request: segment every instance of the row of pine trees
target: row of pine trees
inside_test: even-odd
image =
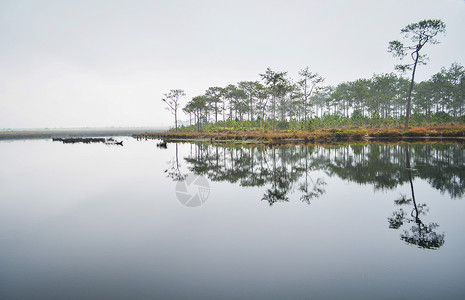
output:
[[[176,107],[173,106],[172,112],[179,107],[189,116],[190,124],[199,130],[207,124],[215,124],[226,128],[226,124],[248,121],[259,128],[265,126],[287,128],[291,122],[301,128],[312,128],[315,119],[356,119],[359,125],[370,124],[372,118],[392,120],[389,124],[400,124],[405,115],[406,101],[409,84],[409,80],[395,73],[375,74],[370,78],[341,83],[336,86],[324,85],[324,79],[316,73],[311,72],[308,67],[300,71],[297,79],[290,78],[287,72],[276,72],[268,68],[257,81],[243,81],[223,87],[209,87],[204,94],[194,97],[182,107],[179,99],[186,94],[181,90],[173,90],[166,94],[164,101],[168,104],[176,103]],[[424,123],[465,122],[465,68],[456,62],[448,68],[443,68],[428,80],[416,83],[412,97],[412,115]]]

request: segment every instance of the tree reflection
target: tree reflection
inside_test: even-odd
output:
[[[272,148],[272,173],[271,188],[267,189],[262,199],[263,200],[268,202],[270,206],[278,202],[288,202],[289,200],[287,196],[290,187],[290,183],[288,179],[289,177],[286,171],[285,166],[282,166],[277,168],[276,163],[276,148]]]
[[[299,189],[302,193],[300,200],[305,203],[310,204],[310,201],[315,198],[318,198],[325,193],[325,189],[322,187],[326,185],[324,178],[320,177],[314,181],[309,175],[308,151],[308,147],[305,147],[305,164],[304,168],[305,172],[305,181],[299,185]],[[310,179],[310,184],[309,182]]]
[[[164,172],[175,181],[182,180],[188,172],[203,175],[214,181],[227,181],[245,187],[266,187],[262,199],[272,205],[278,202],[289,202],[291,194],[296,193],[301,202],[308,204],[326,193],[326,176],[336,176],[347,181],[365,185],[372,185],[375,190],[390,190],[412,181],[412,171],[408,165],[411,159],[416,167],[415,176],[426,181],[434,188],[449,194],[453,199],[464,196],[465,186],[465,150],[460,144],[416,144],[407,146],[379,144],[339,146],[327,146],[307,145],[272,147],[263,146],[217,145],[198,143],[191,144],[189,154],[183,157],[188,170],[181,171],[177,144],[175,157],[170,162],[170,167]],[[409,155],[409,161],[404,158]]]
[[[188,172],[205,176],[212,181],[226,181],[245,187],[263,187],[264,195],[259,200],[267,202],[271,207],[277,203],[284,203],[296,198],[302,202],[308,204],[326,193],[326,177],[336,176],[346,181],[373,186],[375,190],[393,189],[400,185],[409,184],[411,197],[403,196],[393,201],[400,208],[388,218],[389,228],[402,230],[401,238],[404,242],[426,249],[437,249],[444,244],[444,233],[436,233],[439,225],[435,222],[426,224],[421,220],[428,210],[426,204],[416,202],[413,182],[414,176],[424,180],[442,193],[448,193],[452,199],[464,196],[465,186],[465,148],[458,144],[434,144],[392,145],[376,144],[341,146],[327,146],[307,145],[272,147],[267,146],[217,145],[198,143],[190,145],[189,153],[183,157],[186,164],[183,170],[178,153],[178,144],[175,144],[175,154],[164,173],[175,181],[183,180]],[[412,160],[415,170],[411,167]],[[295,193],[297,197],[290,196]]]
[[[167,175],[167,176],[175,181],[180,181],[184,180],[187,176],[187,174],[182,174],[181,171],[178,154],[178,145],[176,142],[175,147],[175,155],[173,159],[169,161],[168,160],[169,167],[164,171]],[[166,142],[164,147],[166,148]]]
[[[226,147],[199,143],[191,145],[190,153],[183,158],[187,165],[188,172],[206,176],[213,181],[226,181],[246,187],[267,187],[261,200],[267,202],[271,206],[278,202],[288,202],[290,194],[294,192],[302,192],[301,200],[309,204],[311,199],[317,198],[325,193],[324,187],[326,183],[323,178],[312,178],[309,171],[319,169],[320,163],[316,160],[312,160],[311,155],[314,147],[267,147],[263,146],[251,147],[242,147],[232,146]],[[170,167],[165,171],[174,181],[181,180],[185,177],[180,170],[177,152],[176,156],[170,163]]]
[[[430,223],[427,225],[422,222],[419,215],[424,215],[428,210],[426,204],[416,204],[412,175],[412,169],[410,163],[409,145],[405,144],[406,166],[411,192],[411,199],[407,199],[405,195],[394,201],[396,205],[403,206],[413,203],[413,208],[409,216],[402,208],[393,213],[392,217],[388,218],[389,224],[389,228],[398,229],[403,226],[404,223],[410,223],[414,224],[408,230],[404,230],[400,238],[405,242],[409,244],[415,245],[421,248],[430,249],[437,249],[444,244],[444,233],[440,234],[436,233],[434,230],[440,226],[436,223]]]

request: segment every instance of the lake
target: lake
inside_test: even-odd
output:
[[[312,146],[294,145],[276,147],[231,145],[226,147],[197,143],[168,143],[166,149],[155,140],[139,141],[123,136],[124,146],[97,144],[65,144],[48,140],[0,141],[0,298],[5,299],[241,299],[463,299],[465,295],[465,146],[458,144],[376,144]]]

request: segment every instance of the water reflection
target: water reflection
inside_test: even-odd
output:
[[[324,187],[326,184],[324,178],[320,177],[316,178],[316,180],[309,176],[309,171],[312,171],[309,167],[308,147],[305,147],[305,154],[304,158],[305,162],[304,169],[305,175],[305,179],[299,186],[299,191],[303,193],[300,195],[300,200],[305,203],[310,204],[310,200],[314,198],[318,198],[325,193]]]
[[[63,145],[43,140],[0,143],[0,240],[1,299],[58,299],[95,297],[103,299],[136,298],[172,299],[253,298],[401,299],[433,298],[462,299],[465,292],[465,264],[463,257],[465,238],[463,234],[465,201],[453,200],[464,194],[463,145],[386,145],[257,147],[225,147],[197,144],[168,144],[165,150],[150,142],[139,142],[129,139],[124,141],[125,147],[104,147],[100,145]],[[200,173],[209,180],[213,197],[198,209],[187,208],[177,201],[176,192],[177,181],[194,172]],[[394,210],[398,217],[387,222]]]
[[[187,174],[182,174],[181,169],[181,165],[179,161],[179,155],[178,144],[175,144],[175,156],[169,161],[168,162],[169,167],[163,171],[167,174],[167,176],[175,181],[180,181],[184,180],[187,176]],[[167,148],[167,146],[166,141],[161,148]],[[159,144],[157,144],[157,147],[160,147]]]
[[[461,198],[465,192],[465,148],[458,144],[422,144],[398,145],[376,144],[325,147],[314,145],[305,145],[276,147],[256,146],[252,147],[236,146],[222,146],[199,143],[191,144],[189,154],[182,158],[187,165],[187,169],[183,175],[180,166],[182,160],[178,156],[178,147],[175,143],[175,154],[169,168],[164,172],[175,181],[182,180],[188,172],[205,176],[214,181],[225,181],[245,187],[267,187],[262,199],[272,205],[278,202],[289,202],[289,193],[300,192],[300,201],[307,203],[325,193],[326,181],[321,175],[314,178],[309,174],[319,171],[330,177],[336,176],[346,181],[373,186],[375,190],[391,190],[400,185],[411,183],[413,192],[412,180],[418,177],[429,183],[432,187],[453,198]],[[412,168],[416,169],[412,175]]]
[[[416,203],[414,188],[412,177],[412,170],[410,162],[410,154],[409,145],[405,144],[404,147],[405,151],[406,171],[408,176],[411,192],[411,198],[407,199],[406,195],[402,195],[400,198],[394,201],[397,206],[404,206],[414,204],[410,216],[401,208],[393,213],[392,217],[388,218],[390,228],[397,229],[401,228],[406,223],[410,223],[414,224],[408,230],[404,230],[401,236],[402,240],[409,244],[415,245],[421,248],[432,249],[437,249],[443,245],[445,241],[444,238],[444,233],[439,234],[434,231],[440,226],[437,223],[433,222],[427,225],[422,222],[419,215],[425,215],[428,210],[426,204]]]
[[[261,200],[268,202],[270,206],[278,202],[288,202],[290,193],[297,191],[301,192],[301,201],[310,204],[310,200],[318,197],[325,193],[324,187],[326,183],[323,178],[311,178],[310,171],[319,169],[319,164],[312,160],[310,154],[316,150],[305,147],[279,147],[268,148],[263,146],[253,147],[222,147],[203,144],[191,144],[189,155],[183,158],[188,165],[188,172],[206,176],[213,181],[227,181],[245,187],[259,187],[268,186]],[[169,176],[175,180],[179,180],[183,176],[172,176],[169,172]]]
[[[330,177],[336,176],[346,181],[373,186],[375,190],[392,190],[403,184],[410,184],[411,198],[404,195],[393,202],[400,208],[388,218],[389,228],[402,230],[401,239],[406,243],[427,249],[437,249],[444,244],[444,233],[435,232],[439,226],[436,222],[425,224],[421,218],[428,210],[426,204],[416,202],[413,183],[415,178],[423,179],[436,189],[452,198],[461,198],[464,194],[465,188],[464,147],[457,144],[413,144],[395,145],[375,144],[325,147],[314,145],[285,146],[279,147],[255,146],[251,147],[235,146],[222,146],[199,143],[191,144],[188,153],[182,159],[188,169],[182,173],[181,159],[178,155],[178,145],[175,143],[175,155],[169,163],[170,167],[166,170],[167,176],[176,181],[184,179],[189,172],[205,176],[212,181],[225,181],[238,184],[243,187],[265,187],[261,201],[265,201],[271,206],[279,202],[289,202],[290,193],[297,193],[301,202],[308,204],[326,193],[327,183],[324,176],[319,176],[314,174],[323,174]],[[411,213],[407,212],[411,205]]]

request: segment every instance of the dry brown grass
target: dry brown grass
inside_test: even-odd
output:
[[[465,125],[440,125],[442,126],[414,127],[404,132],[402,128],[394,128],[390,127],[382,128],[374,128],[366,127],[354,129],[352,128],[345,128],[319,129],[312,131],[290,131],[292,130],[271,132],[253,131],[201,132],[174,132],[150,133],[135,135],[133,136],[137,138],[154,138],[168,140],[206,140],[219,142],[223,141],[244,142],[273,143],[302,142],[323,142],[346,141],[375,140],[400,140],[412,138],[422,138],[426,139],[433,138],[452,138],[463,139],[465,136]]]

